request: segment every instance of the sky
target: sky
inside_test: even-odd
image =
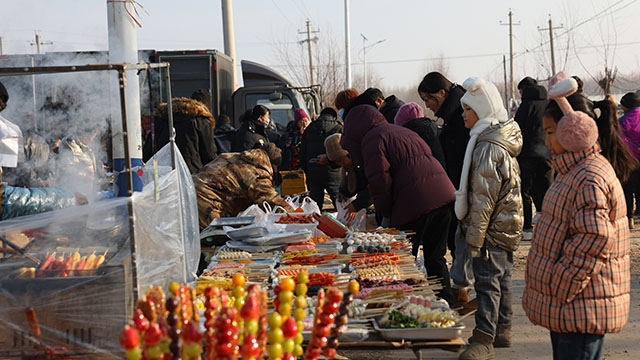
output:
[[[368,69],[380,79],[382,88],[415,87],[425,74],[442,62],[449,78],[460,83],[470,76],[479,76],[494,81],[503,81],[502,57],[509,54],[508,27],[500,24],[507,22],[510,8],[513,12],[514,25],[514,77],[516,82],[526,74],[543,80],[551,73],[547,31],[537,29],[547,27],[550,14],[554,22],[555,34],[557,69],[588,78],[603,70],[605,62],[618,68],[620,92],[640,87],[627,79],[640,68],[640,41],[635,35],[640,33],[640,0],[548,0],[526,1],[489,0],[483,1],[461,0],[451,1],[413,0],[382,1],[378,0],[350,0],[352,70],[356,74],[362,72],[362,33],[372,42],[386,40],[367,50]],[[305,36],[297,33],[305,28],[305,21],[309,18],[320,40],[333,43],[340,54],[338,68],[342,75],[344,70],[344,0],[237,0],[233,3],[237,57],[269,65],[286,74],[279,52],[286,46],[293,52]],[[43,51],[107,50],[106,1],[68,0],[22,0],[6,1],[0,14],[0,35],[4,39],[4,54],[35,53],[35,46],[31,45],[36,29],[48,45],[43,45]],[[223,49],[221,2],[217,0],[137,0],[147,12],[139,8],[141,27],[138,31],[139,49]]]

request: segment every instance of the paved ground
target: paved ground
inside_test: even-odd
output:
[[[521,306],[521,298],[524,286],[524,268],[527,254],[529,250],[529,243],[525,241],[515,255],[514,276],[514,347],[505,349],[496,349],[496,359],[517,359],[521,360],[530,359],[552,359],[551,348],[548,330],[532,325],[527,318]],[[632,252],[631,256],[632,264],[631,299],[630,320],[621,333],[617,334],[609,334],[605,336],[603,356],[604,360],[631,359],[640,359],[640,231],[632,231]],[[417,359],[411,350],[393,350],[383,351],[377,350],[375,351],[341,351],[340,354],[350,359]],[[457,353],[428,349],[430,350],[422,350],[420,354],[422,359],[457,359]],[[463,335],[465,339],[469,337],[474,326],[474,319],[470,317],[464,321],[467,327]]]

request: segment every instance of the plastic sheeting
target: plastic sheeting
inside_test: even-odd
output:
[[[63,262],[69,261],[72,268],[78,269],[82,260],[74,265],[74,255],[88,263],[91,256],[106,255],[103,264],[92,269],[70,270],[62,265],[60,269],[31,272],[39,266],[24,256],[7,254],[10,250],[2,249],[6,253],[0,256],[0,358],[42,358],[46,355],[92,359],[122,357],[119,341],[120,331],[133,314],[135,273],[140,295],[151,285],[165,286],[171,281],[193,281],[199,258],[199,244],[197,210],[194,187],[187,167],[176,148],[177,170],[171,170],[171,149],[168,145],[156,155],[158,176],[154,182],[154,167],[150,164],[142,169],[145,173],[143,192],[135,193],[132,198],[118,198],[100,201],[93,204],[12,219],[0,222],[0,236],[25,249],[27,253],[41,260],[55,251]],[[133,208],[136,268],[132,268],[132,255],[129,206]]]

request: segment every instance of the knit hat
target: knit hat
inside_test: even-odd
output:
[[[575,79],[571,78],[564,72],[560,72],[551,78],[549,82],[550,88],[548,94],[549,99],[555,100],[562,111],[564,115],[558,122],[556,130],[556,136],[561,146],[566,150],[570,152],[579,152],[587,149],[595,145],[598,139],[598,130],[595,121],[585,113],[581,111],[574,111],[571,106],[566,97],[574,93],[578,88],[578,84]]]
[[[5,101],[3,102],[7,103],[9,96],[7,91],[4,85],[0,81],[0,100]]]
[[[304,118],[309,118],[309,117],[305,111],[304,109],[299,108],[295,110],[294,115],[294,123],[297,123]]]
[[[349,154],[346,150],[341,147],[340,142],[342,135],[343,134],[337,133],[329,136],[325,139],[324,144],[326,152],[327,157],[330,161],[334,162],[341,159]]]
[[[278,166],[282,164],[282,151],[273,143],[269,143],[262,148],[265,152],[266,152],[269,157],[271,163],[274,165]]]
[[[464,81],[463,86],[467,91],[460,101],[463,106],[466,105],[472,108],[476,113],[479,119],[490,118],[496,119],[499,122],[505,122],[509,118],[503,103],[502,98],[498,90],[494,84],[477,77],[471,77]]]
[[[411,120],[424,117],[423,110],[421,106],[416,103],[412,102],[411,103],[407,103],[401,106],[395,116],[394,121],[395,125],[403,126]]]
[[[629,92],[622,97],[620,101],[620,104],[625,107],[629,109],[640,107],[640,97],[637,93],[631,92]]]

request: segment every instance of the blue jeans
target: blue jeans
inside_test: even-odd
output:
[[[485,243],[481,251],[481,256],[472,259],[472,265],[475,278],[475,290],[477,295],[478,305],[478,309],[475,315],[476,329],[495,336],[496,332],[497,324],[511,324],[512,320],[512,294],[511,275],[513,264],[513,252],[491,245],[485,239]]]
[[[466,289],[472,285],[474,277],[471,262],[471,258],[467,248],[466,241],[462,236],[460,227],[458,226],[455,232],[455,255],[452,266],[450,270],[450,276],[452,280],[452,287],[456,289]],[[455,219],[451,221],[455,221]]]
[[[550,334],[552,343],[553,353],[553,360],[597,360],[601,358],[604,335],[585,334],[577,333],[558,333],[552,331]]]

